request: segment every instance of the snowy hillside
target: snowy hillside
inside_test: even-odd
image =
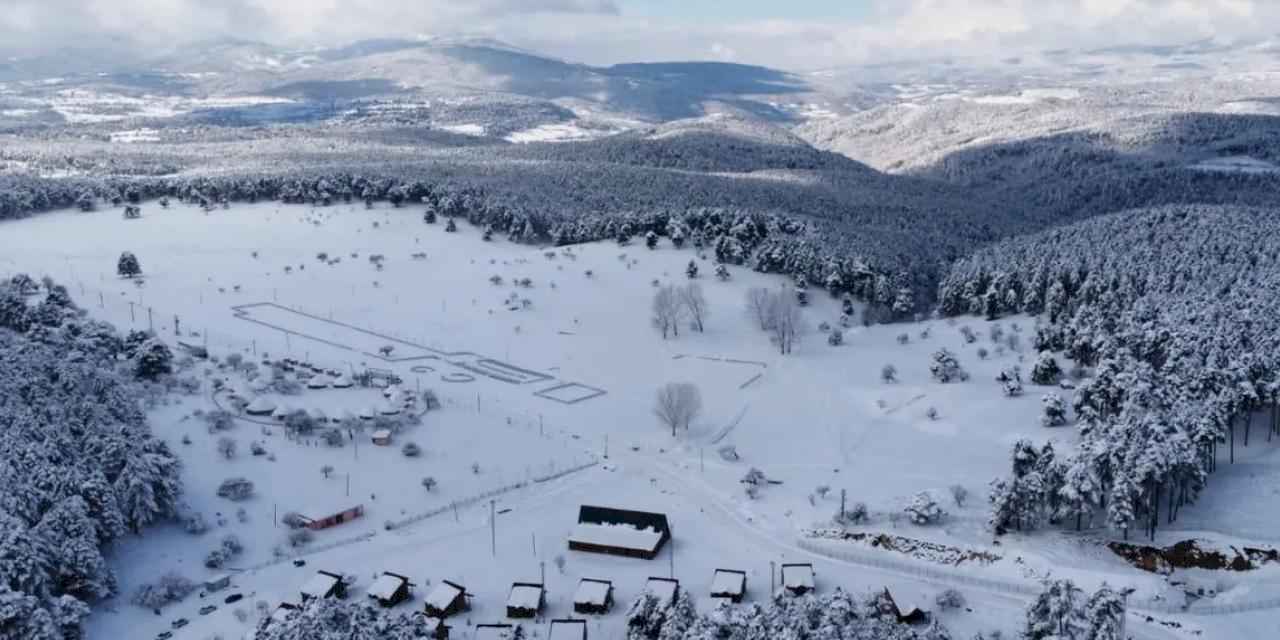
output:
[[[1078,442],[1075,428],[1042,426],[1042,395],[1060,393],[1070,406],[1073,390],[1030,383],[1036,320],[1026,317],[863,327],[855,310],[843,328],[841,302],[814,288],[799,311],[798,341],[791,355],[781,355],[744,302],[753,288],[798,296],[791,281],[730,266],[725,280],[694,250],[606,242],[543,250],[483,237],[464,222],[455,233],[388,206],[319,208],[263,203],[207,212],[183,204],[166,211],[147,201],[142,219],[124,220],[114,212],[60,212],[0,224],[0,271],[46,273],[62,281],[88,311],[125,329],[154,329],[165,342],[205,346],[221,363],[296,358],[330,371],[323,389],[263,390],[238,370],[200,361],[186,373],[201,381],[200,391],[151,410],[152,428],[183,460],[184,500],[212,529],[194,538],[178,523],[117,546],[110,558],[123,594],[100,606],[88,626],[90,639],[159,633],[180,616],[191,621],[180,633],[244,635],[259,618],[256,602],[292,601],[317,568],[351,575],[356,599],[382,570],[411,576],[417,602],[444,578],[464,585],[473,596],[470,622],[500,620],[511,581],[547,581],[549,616],[565,616],[579,577],[612,579],[620,606],[588,624],[602,638],[621,633],[626,604],[639,595],[645,578],[673,569],[702,611],[712,608],[706,588],[716,567],[747,570],[753,602],[765,601],[771,563],[814,562],[820,591],[891,589],[900,601],[930,602],[945,585],[964,590],[970,610],[935,611],[955,634],[1016,628],[1038,577],[1068,575],[1090,590],[1105,582],[1137,588],[1129,603],[1157,614],[1130,616],[1143,637],[1163,637],[1166,621],[1197,629],[1250,628],[1252,618],[1169,613],[1163,604],[1184,596],[1161,577],[1130,568],[1098,543],[1048,535],[1006,537],[994,544],[987,528],[986,483],[1008,470],[1010,452],[1020,439],[1069,452]],[[648,562],[566,551],[582,503],[665,512],[674,534],[673,557]],[[364,415],[384,412],[388,401],[378,389],[334,388],[337,379],[369,367],[395,372],[414,397],[431,388],[443,405],[397,427],[390,447],[375,445]],[[200,582],[230,568],[241,605],[194,599],[164,607],[160,618],[125,601],[129,595],[172,569]],[[682,325],[668,340],[650,323],[657,284],[686,285],[692,262],[705,300],[705,332]],[[691,382],[701,393],[703,410],[675,435],[653,413],[655,392],[668,382]],[[363,517],[301,538],[278,521],[288,512],[351,506],[362,504]],[[263,409],[269,404],[336,420],[352,433],[301,435],[280,421],[236,412]],[[845,532],[898,535],[897,552],[828,539],[843,500],[849,513],[864,507],[869,520],[850,523]],[[1222,584],[1223,602],[1253,602],[1275,595],[1266,582],[1244,575]],[[942,349],[954,353],[968,380],[941,383],[930,369]],[[223,569],[205,569],[208,554],[229,533],[244,546]],[[243,477],[255,486],[252,496],[238,504],[216,494],[226,479]],[[142,279],[121,279],[115,274],[122,249],[138,256]],[[1011,397],[995,377],[1021,367],[1026,390]],[[948,568],[934,563],[947,554],[995,558]],[[915,519],[924,498],[945,513],[939,522]],[[209,413],[231,410],[231,424],[215,427]],[[974,579],[994,580],[995,588],[972,587]],[[1213,491],[1233,493],[1228,476]],[[219,606],[206,616],[196,611],[209,601]],[[305,567],[288,561],[305,552]],[[949,576],[921,581],[932,570]]]

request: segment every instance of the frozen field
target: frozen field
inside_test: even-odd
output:
[[[618,603],[614,614],[593,623],[592,637],[618,637],[622,613],[648,576],[674,574],[708,607],[707,589],[715,568],[746,569],[752,601],[767,593],[770,560],[815,562],[820,588],[880,589],[927,600],[944,586],[914,576],[816,557],[796,546],[801,530],[828,523],[846,490],[849,503],[865,502],[874,517],[868,529],[977,549],[992,549],[985,523],[987,483],[1008,472],[1010,447],[1019,439],[1056,440],[1063,455],[1075,441],[1073,429],[1040,427],[1041,388],[1028,383],[1023,397],[1005,398],[994,378],[1005,367],[1031,368],[1033,319],[1000,321],[1004,333],[1021,335],[1019,349],[997,348],[980,318],[848,329],[844,346],[829,346],[819,324],[838,324],[839,302],[813,288],[802,338],[792,355],[780,356],[743,308],[748,288],[789,286],[786,280],[734,266],[728,282],[715,279],[713,261],[696,260],[711,311],[705,334],[682,328],[679,337],[665,341],[649,322],[653,281],[682,283],[694,251],[605,243],[553,249],[482,241],[478,230],[461,223],[457,234],[422,222],[418,210],[341,206],[319,209],[265,203],[209,212],[178,204],[168,211],[148,202],[141,220],[124,221],[117,212],[60,212],[0,225],[0,273],[20,270],[64,281],[83,308],[124,328],[151,328],[171,339],[204,345],[215,355],[291,356],[343,371],[374,367],[395,371],[410,389],[435,389],[445,404],[383,448],[362,441],[339,448],[285,440],[280,429],[243,421],[232,431],[241,453],[224,461],[193,411],[212,409],[207,392],[155,411],[152,427],[184,455],[188,502],[209,517],[220,511],[228,522],[200,539],[174,528],[155,531],[114,553],[123,593],[173,567],[201,580],[211,575],[199,562],[225,531],[247,541],[234,582],[250,601],[297,600],[297,589],[316,568],[357,575],[357,595],[383,569],[409,575],[419,584],[416,603],[440,579],[454,580],[476,593],[472,623],[497,621],[511,581],[535,581],[545,570],[551,616],[567,615],[578,577],[613,579]],[[1003,541],[1003,562],[965,570],[1009,582],[1067,573],[1087,584],[1133,585],[1144,598],[1163,592],[1164,581],[1082,548],[1069,536],[1052,533]],[[667,512],[672,524],[675,555],[648,562],[571,553],[564,548],[581,503]],[[90,622],[91,638],[153,637],[179,615],[193,619],[182,638],[238,637],[249,630],[226,607],[203,618],[193,598],[158,618],[120,601],[107,604]],[[272,514],[334,500],[364,503],[366,517],[318,534],[313,548],[371,534],[367,539],[308,556],[306,567],[268,563],[286,535]],[[1017,624],[1021,598],[976,590],[967,594],[975,612],[943,615],[956,637]],[[654,392],[666,382],[693,382],[704,398],[703,414],[675,440],[652,414]],[[377,404],[374,391],[330,389],[279,400],[334,415]],[[951,514],[941,527],[924,528],[888,519],[920,491],[933,491]],[[491,530],[486,500],[389,532],[382,525],[517,483],[530,485],[496,497],[497,525]],[[232,504],[213,495],[218,482],[234,474],[252,479],[259,489],[239,523]],[[973,378],[945,386],[929,379],[930,354],[951,348]],[[1275,457],[1258,455],[1253,470],[1215,476],[1211,499],[1232,493],[1228,484],[1275,477]],[[135,252],[146,276],[142,286],[114,275],[120,251]],[[738,482],[751,466],[775,481],[750,501]],[[1189,523],[1231,517],[1208,500],[1189,511]],[[594,461],[601,464],[548,482],[530,480]],[[950,503],[949,486],[964,486],[972,496],[963,508]],[[250,442],[261,440],[276,460],[248,455]],[[422,446],[424,455],[407,459],[399,450],[409,440]],[[881,368],[892,363],[899,373],[895,384],[881,381]],[[1250,586],[1254,595],[1280,594],[1280,584]],[[717,452],[734,445],[742,460],[726,463]],[[1249,534],[1265,532],[1266,517],[1250,517]],[[966,345],[958,329],[967,323],[980,338]],[[440,482],[433,492],[420,485],[426,475]],[[1171,637],[1152,626],[1149,637]]]

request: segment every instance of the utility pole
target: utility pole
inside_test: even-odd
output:
[[[674,562],[675,540],[673,535],[669,542],[669,577],[674,580]],[[668,522],[668,534],[671,535],[671,528]]]
[[[772,598],[776,592],[775,573],[775,562],[770,560],[770,582],[771,586],[770,591],[770,598]]]
[[[154,334],[154,329],[152,307],[147,307],[148,314],[148,318],[149,330]]]
[[[705,472],[704,448],[700,446],[699,450],[700,462],[700,472]]]
[[[350,495],[350,475],[349,471],[346,475],[346,496],[349,497]]]
[[[845,514],[846,506],[846,493],[847,493],[845,489],[841,489],[841,498],[840,515],[840,519],[843,523]]]
[[[180,327],[180,321],[179,317],[175,313],[174,318],[174,333],[175,337],[181,336]]]
[[[491,551],[493,556],[496,557],[496,500],[490,499],[491,511]]]
[[[131,323],[136,322],[134,303],[133,301],[129,301],[129,305],[131,318]]]

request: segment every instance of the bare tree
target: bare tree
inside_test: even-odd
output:
[[[704,332],[704,322],[709,314],[709,306],[701,287],[698,283],[692,282],[679,289],[679,297],[684,310],[689,316],[695,329],[699,332]]]
[[[218,452],[228,459],[234,458],[237,448],[236,441],[229,437],[223,437],[218,439],[216,446]]]
[[[664,339],[670,335],[679,336],[679,322],[684,313],[684,309],[679,292],[675,286],[667,285],[659,288],[654,297],[652,304],[652,321],[655,327],[661,331]]]
[[[793,296],[782,294],[770,294],[768,296],[768,307],[769,329],[773,341],[779,348],[781,354],[785,355],[791,353],[800,329],[802,318],[800,309]]]
[[[767,289],[760,287],[753,287],[746,292],[746,307],[749,314],[757,321],[760,326],[761,330],[768,330],[770,318],[770,301],[773,296]]]
[[[690,383],[669,383],[658,389],[654,409],[655,415],[661,420],[663,424],[671,428],[674,438],[678,428],[689,429],[691,421],[697,417],[703,407],[700,393],[697,387]]]

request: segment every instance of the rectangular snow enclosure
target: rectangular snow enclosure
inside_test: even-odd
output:
[[[323,530],[364,516],[364,509],[362,504],[357,504],[353,506],[317,507],[300,512],[305,527],[312,530]]]
[[[746,583],[747,577],[745,571],[722,569],[716,569],[713,578],[710,595],[714,598],[724,598],[736,603],[740,603],[746,595]]]
[[[657,577],[650,577],[646,582],[644,590],[658,599],[658,601],[664,605],[674,604],[679,591],[679,581],[674,579]]]
[[[569,539],[569,549],[574,550],[648,559],[654,559],[670,537],[670,529],[667,517],[663,514],[585,505],[580,507],[578,523]]]
[[[443,619],[469,609],[466,599],[467,595],[464,587],[447,580],[443,580],[427,595],[424,606],[424,611],[427,616]]]
[[[534,618],[540,613],[545,601],[545,591],[543,585],[534,583],[514,583],[510,591],[507,603],[507,618]]]
[[[473,640],[512,640],[515,636],[515,627],[510,624],[480,624],[475,627],[474,635],[472,636]]]
[[[390,572],[383,572],[370,586],[367,591],[367,595],[384,607],[392,607],[409,599],[410,593],[410,583],[407,577]]]
[[[783,564],[781,568],[782,585],[790,595],[801,596],[816,590],[816,579],[812,564],[804,564]]]
[[[224,574],[205,581],[204,586],[205,590],[209,592],[215,592],[229,587],[231,583],[231,576],[228,574]]]
[[[547,640],[587,640],[587,624],[585,620],[571,619],[559,619],[551,622]]]
[[[321,570],[316,572],[302,587],[300,591],[303,601],[313,598],[345,597],[345,585],[340,575]]]
[[[592,614],[605,614],[611,609],[613,602],[613,589],[611,581],[587,578],[582,578],[574,596],[573,604],[575,613]]]

